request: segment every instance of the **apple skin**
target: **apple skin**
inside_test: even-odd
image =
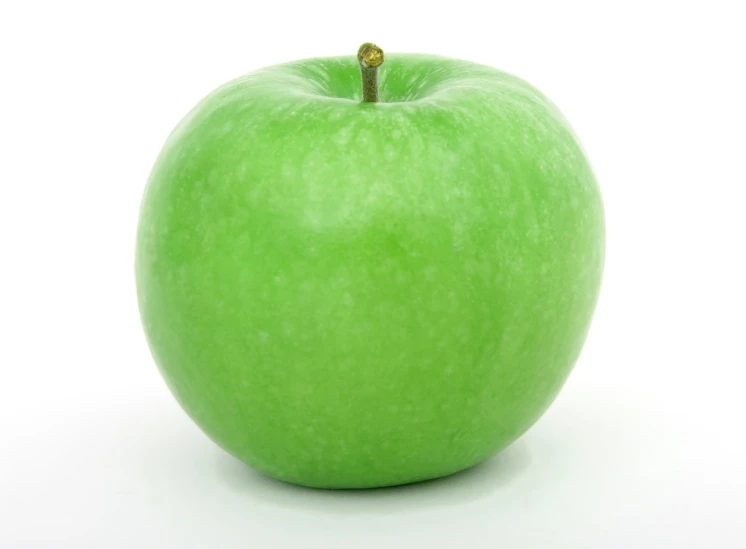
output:
[[[394,485],[444,476],[478,464],[513,442],[542,415],[563,385],[583,346],[599,291],[604,255],[603,207],[595,178],[578,140],[557,108],[536,89],[516,77],[483,65],[428,55],[390,54],[380,71],[380,103],[363,103],[356,57],[312,59],[266,68],[224,85],[199,103],[172,132],[153,169],[143,199],[137,237],[136,274],[139,304],[147,339],[163,377],[185,411],[222,448],[259,471],[285,481],[313,487],[356,488]]]

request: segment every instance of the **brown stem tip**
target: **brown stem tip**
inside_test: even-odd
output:
[[[384,61],[384,53],[382,49],[373,43],[365,43],[358,49],[358,58],[361,64],[368,67],[379,67]]]

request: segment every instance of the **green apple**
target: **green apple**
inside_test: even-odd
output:
[[[429,55],[391,54],[382,65],[378,49],[362,49],[358,56],[304,60],[263,69],[224,85],[199,103],[171,133],[153,169],[143,200],[137,238],[136,273],[139,303],[146,335],[161,373],[185,411],[218,445],[259,471],[285,481],[315,487],[348,488],[396,485],[447,475],[475,465],[511,444],[541,416],[563,385],[583,346],[599,291],[604,253],[603,207],[595,178],[576,136],[556,107],[536,89],[516,77],[483,65]]]

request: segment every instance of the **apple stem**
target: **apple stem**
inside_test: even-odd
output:
[[[374,44],[370,43],[364,43],[359,49],[357,55],[361,72],[363,92],[363,102],[379,102],[378,83],[378,67],[384,62],[384,54],[382,49]]]

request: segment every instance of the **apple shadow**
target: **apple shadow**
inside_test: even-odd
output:
[[[332,490],[303,487],[287,483],[262,475],[228,454],[220,454],[215,472],[228,489],[282,508],[295,507],[314,512],[385,514],[405,512],[410,509],[420,509],[424,506],[436,507],[467,503],[484,498],[501,489],[525,473],[531,462],[531,456],[525,441],[519,440],[496,456],[474,467],[446,477],[409,484],[390,487],[368,489]]]

